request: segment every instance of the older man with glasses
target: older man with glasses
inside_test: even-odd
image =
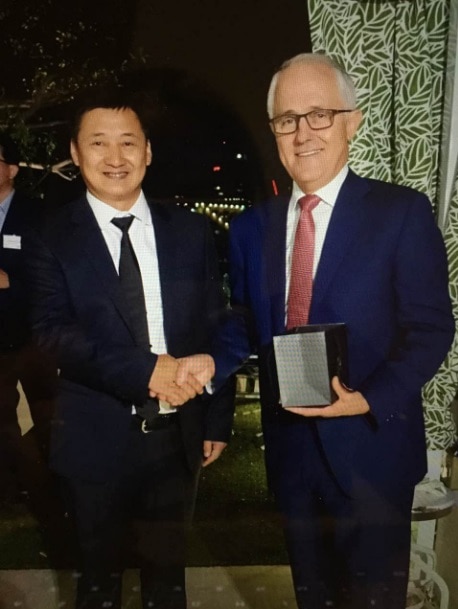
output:
[[[268,112],[280,159],[293,182],[291,195],[255,206],[234,220],[231,226],[231,285],[234,316],[220,336],[221,344],[215,350],[216,384],[256,349],[259,355],[261,401],[268,477],[282,515],[299,609],[345,608],[350,609],[404,609],[409,566],[410,516],[414,487],[426,473],[425,435],[421,399],[421,387],[434,375],[449,349],[455,331],[448,291],[447,262],[443,242],[426,196],[411,189],[357,176],[348,166],[349,145],[362,119],[351,79],[340,66],[324,55],[301,54],[285,62],[273,78],[268,95]],[[287,409],[281,406],[272,342],[273,337],[307,324],[347,324],[349,375],[347,387],[336,376],[331,381],[337,400],[323,407],[307,407],[305,401]]]

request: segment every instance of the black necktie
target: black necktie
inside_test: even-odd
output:
[[[134,219],[133,215],[124,217],[115,217],[111,221],[122,233],[119,266],[119,279],[124,298],[126,302],[130,317],[130,324],[136,344],[150,350],[150,345],[144,292],[140,268],[129,235],[129,229]],[[146,404],[141,405],[135,405],[137,414],[148,420],[158,413],[158,404],[156,399],[148,399]]]
[[[123,217],[115,217],[111,221],[122,233],[119,266],[119,277],[120,283],[130,316],[130,324],[136,343],[140,346],[150,348],[146,308],[141,274],[140,269],[128,232],[131,225],[134,219],[134,215]]]

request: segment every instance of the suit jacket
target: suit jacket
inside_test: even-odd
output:
[[[424,476],[426,469],[425,435],[421,399],[421,387],[434,375],[449,349],[454,333],[454,324],[448,292],[447,260],[441,236],[435,224],[430,203],[424,195],[410,189],[359,177],[350,171],[339,193],[326,235],[314,282],[309,323],[346,322],[348,334],[350,386],[364,395],[370,406],[370,415],[316,420],[318,431],[328,461],[342,488],[350,493],[356,476],[361,476],[388,490],[415,484]],[[221,379],[256,347],[259,355],[261,398],[268,473],[273,483],[277,474],[276,437],[279,394],[271,338],[285,331],[285,262],[287,201],[278,198],[249,210],[234,220],[231,229],[231,274],[234,315],[219,337],[215,348],[217,379]]]
[[[39,221],[41,206],[41,201],[29,199],[16,191],[13,197],[0,234],[0,269],[4,270],[9,276],[10,288],[0,290],[0,350],[14,349],[23,345],[30,337],[30,330],[27,323],[27,292],[25,288],[23,273],[23,266],[24,258],[21,243],[21,239],[28,228]]]
[[[158,356],[135,344],[117,273],[103,237],[87,200],[83,197],[64,207],[38,232],[25,241],[27,273],[32,295],[32,323],[40,345],[55,354],[59,369],[59,388],[51,451],[51,467],[64,475],[103,480],[115,475],[128,434],[132,404],[144,402],[148,395],[147,385]],[[208,351],[209,336],[224,308],[212,237],[205,218],[174,206],[150,203],[157,248],[163,306],[164,328],[169,353],[177,357]],[[202,459],[202,439],[228,441],[233,408],[231,399],[218,400],[216,395],[209,403],[198,397],[179,409],[183,439],[190,468],[197,469]]]

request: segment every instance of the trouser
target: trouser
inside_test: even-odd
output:
[[[7,500],[15,498],[20,490],[27,490],[34,499],[47,469],[46,465],[50,427],[53,411],[57,377],[56,370],[49,359],[31,343],[13,350],[0,350],[0,496]],[[21,382],[29,407],[34,425],[30,433],[23,437],[18,420],[17,409],[20,397],[17,385]]]
[[[31,342],[19,348],[11,350],[0,350],[0,431],[3,441],[3,445],[10,447],[6,459],[10,462],[18,457],[13,452],[18,450],[19,440],[21,436],[21,430],[18,422],[17,409],[20,397],[17,384],[21,383],[27,401],[34,426],[33,431],[35,443],[46,458],[49,442],[49,435],[54,406],[57,384],[57,372],[50,359]]]
[[[133,546],[132,561],[139,561],[142,603],[144,608],[165,609],[186,609],[185,576],[185,547],[184,512],[187,493],[192,483],[192,477],[185,460],[179,426],[174,422],[171,426],[144,434],[136,423],[131,430],[122,469],[116,479],[101,483],[65,478],[64,483],[75,517],[81,557],[81,575],[78,579],[76,609],[121,608],[121,574],[129,561],[128,545]]]
[[[56,482],[48,468],[47,461],[51,420],[53,413],[57,379],[57,372],[50,359],[34,345],[30,343],[14,350],[0,350],[0,499],[7,503],[26,499],[28,505],[41,526],[45,550],[52,565],[58,567],[66,566],[68,545],[67,540],[68,530]],[[17,383],[20,382],[26,397],[34,425],[32,429],[23,436],[19,425],[17,412],[20,396]]]
[[[391,495],[372,486],[370,481],[359,478],[355,474],[351,498],[341,490],[326,460],[314,422],[305,419],[297,424],[285,424],[280,431],[280,474],[276,479],[276,498],[284,519],[284,528],[298,607],[302,609],[328,609],[332,607],[350,609],[405,609],[409,567],[411,510],[413,491],[410,487]],[[289,413],[286,417],[296,416]]]

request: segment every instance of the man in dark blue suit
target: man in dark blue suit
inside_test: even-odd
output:
[[[44,473],[43,465],[48,445],[50,424],[52,413],[56,374],[51,362],[32,344],[30,327],[27,321],[27,305],[28,295],[23,274],[24,258],[21,239],[25,231],[38,222],[41,215],[41,201],[30,199],[14,188],[14,182],[19,170],[20,155],[17,146],[8,134],[0,132],[0,498],[7,500],[16,498],[20,489],[32,490],[33,500],[37,499],[33,488],[37,482],[38,471]],[[17,414],[19,399],[18,385],[19,381],[26,396],[34,425],[33,433],[26,439],[22,437]]]
[[[42,345],[53,353],[59,365],[59,389],[51,448],[51,467],[62,476],[76,520],[82,563],[82,576],[78,580],[77,609],[121,608],[121,574],[124,564],[123,540],[127,522],[134,517],[143,521],[136,549],[139,557],[143,608],[186,609],[184,558],[184,518],[200,466],[218,458],[230,435],[234,399],[217,396],[205,401],[199,394],[213,372],[211,357],[195,357],[199,363],[178,387],[175,380],[181,357],[208,350],[209,335],[225,308],[211,233],[205,219],[178,207],[147,201],[140,187],[152,154],[139,104],[120,91],[86,100],[76,116],[70,151],[88,188],[85,196],[63,207],[38,234],[32,235],[26,244],[34,329]]]
[[[302,609],[322,609],[326,607],[404,609],[409,566],[410,516],[414,487],[426,473],[425,437],[421,398],[421,387],[434,375],[450,347],[455,328],[448,293],[447,262],[443,243],[427,197],[411,189],[356,176],[347,166],[348,146],[361,121],[352,82],[345,72],[324,55],[302,54],[286,62],[273,78],[268,97],[268,113],[281,161],[293,181],[292,196],[254,206],[232,222],[230,244],[233,317],[216,350],[216,384],[256,348],[259,356],[261,401],[268,476],[283,518],[298,606]],[[323,408],[281,408],[272,345],[273,337],[296,325],[344,322],[348,328],[349,386],[345,386],[335,377],[332,382],[338,400]],[[308,224],[308,254],[295,243],[304,241],[298,226]],[[306,296],[313,282],[310,300]],[[305,209],[312,200],[314,209]]]

